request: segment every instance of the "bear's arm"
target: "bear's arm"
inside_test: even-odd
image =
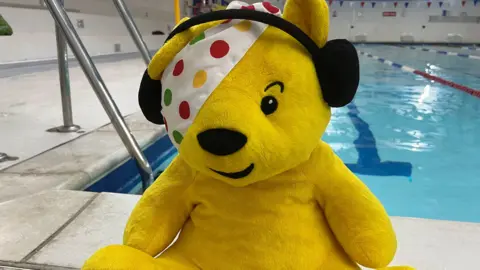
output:
[[[124,234],[124,244],[143,251],[153,256],[157,255],[166,248],[173,241],[192,211],[192,204],[189,198],[189,188],[195,179],[195,174],[189,166],[178,156],[171,164],[152,185],[145,192],[135,207],[127,223]]]
[[[316,182],[316,199],[323,210],[328,223],[336,238],[353,261],[370,268],[379,268],[387,266],[393,259],[397,246],[396,237],[390,220],[386,211],[381,203],[361,180],[356,177],[326,143],[321,142],[312,157],[316,172],[314,178]]]

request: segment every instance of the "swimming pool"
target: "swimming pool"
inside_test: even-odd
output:
[[[392,67],[371,58],[360,56],[361,70],[361,79],[358,93],[354,101],[347,107],[334,110],[331,122],[323,139],[330,144],[349,167],[365,182],[384,204],[390,215],[459,221],[480,222],[480,99],[451,87],[432,82],[418,75],[404,72],[398,68]],[[476,89],[480,89],[480,61],[387,45],[358,45],[357,49],[428,73]]]

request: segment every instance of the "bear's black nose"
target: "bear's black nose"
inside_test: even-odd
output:
[[[197,139],[201,147],[206,151],[212,154],[219,156],[226,156],[234,153],[240,150],[247,142],[247,137],[243,134],[239,132],[227,129],[211,129],[204,131],[197,135]]]

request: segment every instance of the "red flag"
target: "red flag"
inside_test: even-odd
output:
[[[466,3],[466,1],[462,1],[462,7],[464,7]]]
[[[361,4],[362,9],[363,8],[365,3],[365,2],[362,1]]]
[[[394,2],[394,7],[396,8],[398,4],[398,2]]]
[[[331,6],[332,2],[334,1],[332,0],[327,1],[329,2],[329,6]]]
[[[431,2],[427,2],[427,5],[430,9],[430,7],[432,3]]]

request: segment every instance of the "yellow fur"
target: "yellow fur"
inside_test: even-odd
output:
[[[135,208],[125,229],[124,245],[107,247],[97,252],[85,264],[83,269],[204,269],[209,270],[276,269],[359,269],[357,263],[372,268],[387,267],[396,252],[396,238],[388,216],[382,205],[369,190],[320,139],[330,119],[330,109],[322,99],[320,86],[310,56],[299,43],[281,31],[270,26],[207,100],[191,125],[180,146],[179,155],[162,175],[145,193]],[[298,25],[321,46],[326,43],[328,31],[328,8],[324,0],[289,0],[286,5],[284,18]],[[248,143],[241,151],[225,157],[213,156],[199,147],[196,135],[209,128],[228,128],[240,131],[248,137]],[[174,37],[156,55],[149,68],[149,74],[157,79],[178,51],[210,24],[197,27]],[[256,167],[248,177],[234,180],[217,175],[210,168],[227,172],[241,171],[253,163]],[[260,109],[260,101],[269,94],[278,100],[278,110],[266,117]],[[284,93],[275,87],[265,92],[265,86],[275,81],[282,81],[285,85]],[[166,250],[180,230],[180,238]],[[387,269],[412,269],[407,267]],[[163,251],[157,259],[152,258]]]
[[[327,41],[328,37],[329,23],[329,10],[326,1],[312,0],[288,0],[285,5],[283,17],[289,21],[295,24],[306,33],[310,36],[310,38],[316,42],[319,47],[323,47]]]

